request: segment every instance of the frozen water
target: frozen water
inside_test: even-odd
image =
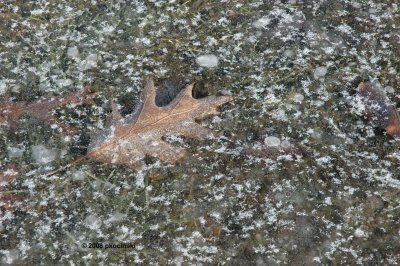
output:
[[[84,220],[85,226],[93,230],[98,230],[100,227],[102,223],[101,219],[95,215],[91,214],[89,214]]]
[[[43,145],[34,145],[36,146],[32,146],[31,150],[32,152],[32,156],[35,162],[39,164],[47,164],[55,160],[58,154],[57,150],[53,149],[50,149]]]
[[[391,86],[387,86],[383,89],[389,94],[391,94],[395,93],[395,89]]]
[[[264,142],[266,146],[271,147],[276,147],[280,146],[281,142],[279,138],[272,136],[267,136],[266,138],[265,136]]]
[[[7,146],[8,154],[9,158],[18,158],[23,156],[24,149],[22,148],[15,147],[9,146],[8,148]]]
[[[327,67],[323,66],[321,66],[317,67],[314,71],[314,76],[317,80],[318,79],[325,77],[325,76],[327,72]]]
[[[283,140],[280,144],[281,147],[284,148],[288,148],[292,145],[291,144],[288,140]]]
[[[6,92],[7,84],[5,81],[6,80],[0,79],[0,95],[4,94]]]
[[[57,80],[57,85],[61,87],[68,86],[69,86],[74,82],[70,79],[61,79]]]
[[[97,63],[99,59],[99,56],[96,54],[89,54],[80,64],[80,69],[84,71],[85,70],[87,70],[92,69],[97,67]]]
[[[304,98],[303,94],[297,93],[294,95],[294,101],[298,103],[301,103],[304,99]]]
[[[270,22],[270,19],[268,17],[265,17],[261,18],[257,20],[252,23],[253,27],[257,28],[261,28],[261,29],[266,27]]]
[[[85,179],[87,175],[86,174],[85,172],[81,170],[76,170],[78,171],[74,171],[72,174],[72,179],[79,181],[81,181]]]
[[[354,94],[359,80],[371,80],[379,89],[383,88],[394,105],[399,88],[398,61],[400,54],[397,32],[400,27],[399,4],[395,1],[296,1],[74,1],[56,0],[52,1],[9,1],[1,7],[2,17],[9,18],[0,29],[2,37],[0,87],[1,104],[35,102],[81,89],[91,83],[97,95],[94,106],[68,105],[52,110],[61,123],[76,125],[76,132],[69,135],[56,131],[54,121],[39,121],[27,113],[20,117],[14,131],[0,113],[0,177],[11,179],[0,186],[0,229],[3,240],[0,250],[0,264],[24,265],[44,261],[48,264],[154,264],[173,262],[185,265],[226,264],[292,265],[300,261],[306,265],[396,265],[399,260],[398,250],[399,170],[400,153],[395,140],[365,120],[362,103]],[[122,115],[128,117],[139,104],[146,77],[153,77],[159,86],[164,80],[177,79],[177,90],[192,82],[211,95],[233,95],[235,100],[221,108],[221,113],[197,122],[216,131],[215,137],[204,141],[179,136],[179,140],[162,136],[174,145],[188,147],[192,154],[175,164],[166,164],[152,157],[146,158],[140,171],[115,165],[105,165],[82,159],[96,127],[109,131],[117,130],[106,123],[111,101],[119,103]],[[108,242],[136,242],[134,250],[83,249],[80,244],[91,241]],[[293,160],[273,160],[268,157],[273,151],[298,148],[304,151],[304,156],[287,155]],[[129,139],[122,139],[121,145],[129,143]]]
[[[77,47],[75,46],[71,47],[69,47],[67,51],[67,56],[72,59],[77,59],[79,55],[79,51]]]
[[[218,65],[218,57],[214,55],[210,54],[205,54],[207,55],[202,55],[197,57],[196,59],[196,63],[200,66],[204,67],[209,68],[217,67]]]

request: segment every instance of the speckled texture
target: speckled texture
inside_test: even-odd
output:
[[[0,5],[0,97],[2,101],[33,101],[79,90],[90,82],[97,95],[96,105],[69,106],[53,110],[60,120],[77,128],[79,133],[67,136],[55,125],[24,115],[16,132],[0,132],[0,170],[13,169],[19,173],[17,178],[1,183],[1,195],[15,195],[11,209],[2,204],[0,231],[0,264],[82,264],[119,265],[128,263],[171,264],[342,265],[395,265],[400,259],[400,211],[399,148],[391,138],[368,122],[358,111],[353,95],[360,80],[368,80],[388,89],[388,98],[395,102],[400,84],[400,13],[397,1],[295,1],[173,1],[53,1],[3,1]],[[221,113],[198,122],[219,133],[213,139],[202,141],[177,136],[164,138],[171,144],[184,146],[196,154],[177,164],[165,164],[154,158],[146,158],[146,169],[139,171],[85,161],[48,177],[47,173],[61,168],[84,154],[95,131],[106,128],[112,102],[117,103],[123,115],[131,114],[138,104],[144,83],[150,75],[160,84],[166,80],[178,80],[182,84],[200,81],[209,94],[236,95],[235,103],[222,108]],[[242,150],[262,144],[267,136],[301,146],[306,152],[304,156],[294,154],[273,159],[258,155],[246,155]],[[129,243],[136,243],[135,249],[110,249],[82,248],[83,243]],[[35,146],[58,153],[49,163],[37,163]],[[205,55],[218,61],[199,64],[195,60]]]

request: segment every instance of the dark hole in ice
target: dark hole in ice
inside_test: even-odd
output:
[[[188,85],[183,82],[179,80],[175,80],[171,79],[172,80],[166,80],[160,84],[162,85],[157,86],[157,92],[155,100],[156,105],[160,107],[168,105],[178,94],[182,90]],[[204,85],[204,81],[196,82],[193,88],[192,96],[196,99],[202,98],[208,96],[208,92]]]
[[[205,85],[204,81],[199,81],[195,83],[193,90],[192,96],[196,99],[198,99],[203,98],[208,96],[208,91]]]
[[[160,107],[168,105],[177,95],[183,88],[182,89],[182,84],[180,81],[174,80],[167,80],[163,82],[162,81],[161,85],[157,86],[157,92],[155,100],[156,105]]]

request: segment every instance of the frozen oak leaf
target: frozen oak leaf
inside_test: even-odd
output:
[[[202,139],[212,134],[211,130],[203,127],[194,121],[209,115],[218,113],[217,107],[232,100],[232,97],[224,96],[210,96],[200,99],[196,99],[192,97],[193,84],[188,86],[183,90],[166,106],[160,107],[155,104],[156,89],[152,80],[149,80],[145,86],[143,104],[133,115],[132,122],[125,124],[121,121],[119,113],[113,107],[113,114],[114,118],[119,118],[112,128],[111,133],[105,140],[92,143],[87,156],[98,161],[115,164],[125,165],[131,168],[138,169],[142,168],[144,164],[143,160],[146,155],[158,158],[163,161],[173,163],[190,154],[186,150],[180,147],[174,146],[162,140],[162,137],[169,134],[182,135],[193,138]]]

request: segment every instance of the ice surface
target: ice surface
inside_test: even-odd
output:
[[[326,74],[327,72],[327,68],[324,66],[321,66],[317,67],[314,71],[314,77],[317,79],[323,78]]]
[[[58,155],[58,151],[54,149],[47,148],[46,146],[42,145],[34,145],[36,146],[32,146],[31,150],[32,152],[32,156],[35,162],[39,164],[47,164],[55,160]]]
[[[99,59],[99,56],[96,54],[89,54],[80,64],[80,69],[84,71],[85,70],[87,70],[92,69],[97,67],[97,63]]]
[[[205,54],[207,55],[202,55],[197,57],[196,59],[196,63],[200,66],[204,67],[209,68],[217,67],[218,65],[218,57],[214,55],[210,54]]]
[[[276,147],[280,146],[281,142],[280,139],[274,136],[268,136],[266,137],[265,137],[264,141],[265,145],[267,145],[269,147]]]
[[[12,179],[0,187],[0,229],[1,233],[0,264],[24,265],[37,263],[77,265],[171,264],[194,265],[208,264],[295,265],[300,261],[303,265],[396,265],[400,260],[399,253],[399,149],[394,140],[365,119],[362,104],[354,95],[359,80],[370,80],[384,89],[395,105],[400,84],[398,72],[400,15],[398,2],[373,0],[359,1],[176,1],[56,1],[9,1],[1,7],[1,13],[7,22],[0,26],[2,39],[0,85],[1,104],[38,101],[81,89],[91,83],[97,96],[95,106],[69,106],[52,110],[63,123],[76,125],[76,132],[69,135],[53,130],[54,121],[38,121],[27,114],[21,117],[15,127],[11,127],[0,112],[0,177]],[[111,101],[118,103],[123,116],[129,116],[140,102],[143,85],[148,77],[153,77],[158,84],[170,79],[179,81],[178,90],[191,82],[202,83],[209,95],[233,95],[235,100],[221,108],[221,114],[197,122],[217,130],[214,138],[203,141],[181,137],[174,139],[173,145],[188,147],[193,154],[175,164],[166,164],[147,156],[142,171],[134,171],[115,164],[98,164],[84,158],[88,141],[93,138],[95,128],[111,129],[106,122]],[[282,155],[291,160],[272,160],[247,153],[245,146],[275,150],[300,146],[305,156]],[[136,248],[131,250],[82,249],[82,242],[136,242]]]
[[[6,92],[7,84],[5,81],[6,80],[0,79],[0,95],[4,94]]]
[[[69,47],[67,51],[67,56],[72,59],[77,59],[79,55],[79,51],[77,47],[75,46],[71,47]]]
[[[22,156],[23,156],[24,149],[22,148],[9,146],[7,147],[8,153],[9,158],[18,158]]]

